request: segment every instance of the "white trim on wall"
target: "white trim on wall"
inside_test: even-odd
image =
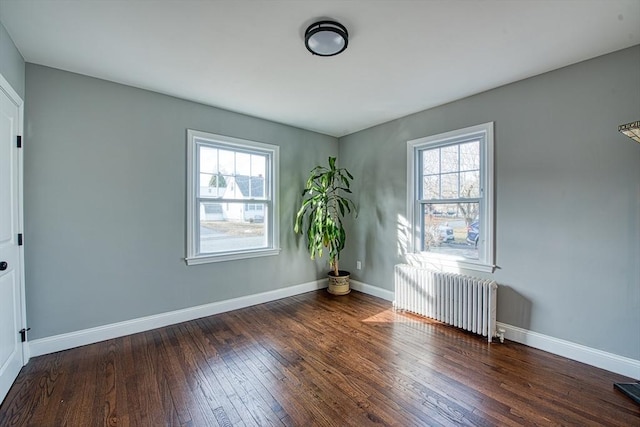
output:
[[[350,287],[355,290],[374,296],[378,297],[391,302],[394,300],[394,292],[378,287],[370,285],[351,279],[350,282]]]
[[[635,379],[640,381],[640,361],[560,339],[499,322],[497,323],[498,329],[504,329],[506,339],[570,359]],[[353,280],[351,280],[351,288],[390,301],[394,301],[394,292]]]
[[[72,332],[29,341],[30,353],[31,357],[52,353],[98,342],[154,329],[230,311],[293,296],[327,287],[327,280],[320,280],[261,293],[168,312]]]
[[[498,329],[505,329],[505,338],[528,346],[590,365],[636,379],[640,381],[640,361],[571,342],[499,322],[497,322]]]
[[[328,285],[326,279],[266,292],[164,313],[49,337],[34,340],[29,342],[30,353],[32,357],[51,353],[157,328],[272,301],[324,288]],[[498,322],[498,328],[505,330],[505,338],[544,351],[635,379],[640,379],[640,361],[584,346],[503,323]],[[352,289],[389,301],[394,301],[394,292],[351,279]]]

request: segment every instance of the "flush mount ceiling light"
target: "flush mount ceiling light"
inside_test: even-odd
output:
[[[619,131],[635,141],[640,143],[640,120],[635,122],[628,123],[620,126],[618,128]]]
[[[346,28],[338,22],[332,21],[318,21],[309,26],[305,32],[305,46],[312,54],[320,56],[333,56],[342,52],[347,48],[348,42],[348,33]]]

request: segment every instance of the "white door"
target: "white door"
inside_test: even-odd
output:
[[[22,102],[0,75],[0,403],[2,402],[24,363],[23,348],[19,331],[23,328],[23,312],[22,258],[18,241],[21,220],[19,204],[21,200],[20,191],[20,183],[21,166],[19,148],[17,148],[17,136],[21,126],[20,107]]]

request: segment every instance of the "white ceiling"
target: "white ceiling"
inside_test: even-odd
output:
[[[339,1],[158,0],[154,1],[114,0],[0,0],[0,19],[27,61],[138,87],[335,136],[342,136],[365,128],[551,70],[640,43],[640,0],[446,0],[405,1],[361,0]],[[303,46],[304,29],[317,18],[332,18],[347,26],[350,36],[348,50],[335,57],[314,57]]]

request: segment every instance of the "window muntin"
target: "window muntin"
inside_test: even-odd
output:
[[[419,139],[408,142],[408,189],[407,213],[412,233],[408,246],[411,252],[432,260],[437,259],[442,263],[488,271],[493,270],[493,122],[481,125]]]
[[[268,255],[278,254],[278,226],[276,197],[279,153],[277,146],[189,130],[188,135],[189,188],[188,213],[188,243],[187,264],[194,264]]]

